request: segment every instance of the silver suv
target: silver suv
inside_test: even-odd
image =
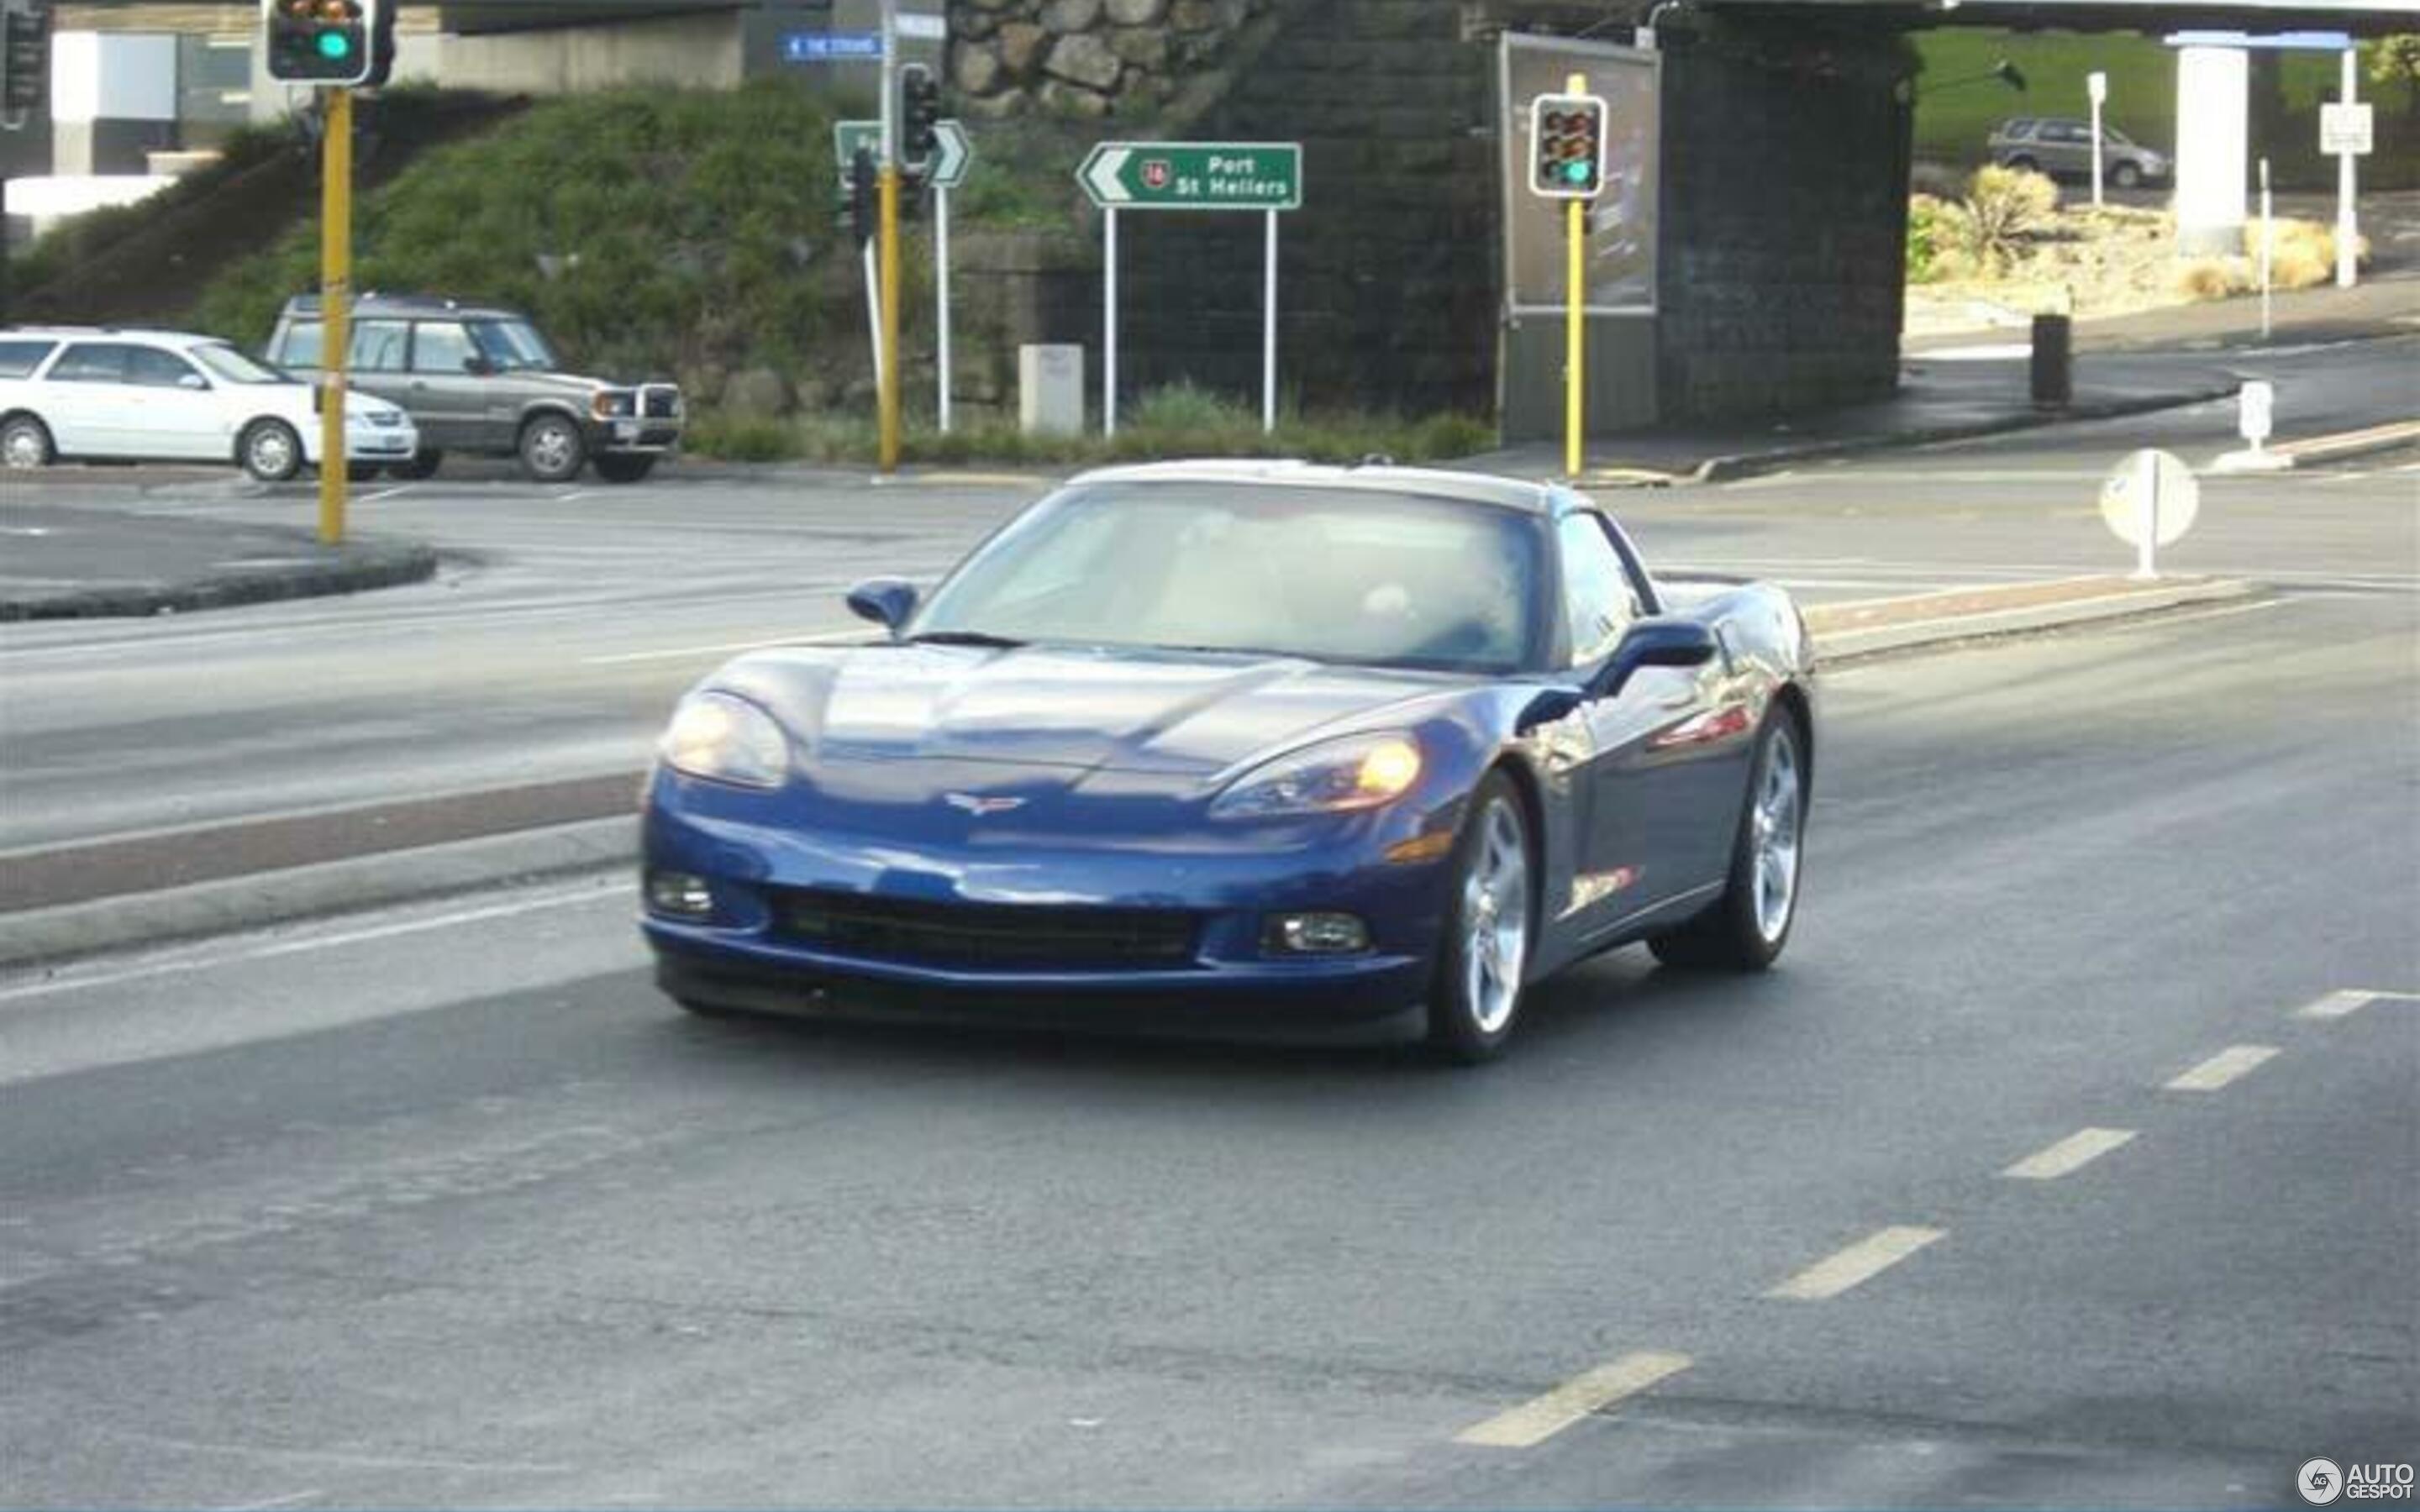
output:
[[[2043,173],[2055,177],[2088,177],[2091,170],[2091,136],[2089,123],[2082,119],[2022,117],[2006,120],[1989,135],[1987,146],[1991,162],[2006,167]],[[2110,185],[2122,189],[2167,181],[2173,170],[2170,161],[2158,151],[2140,146],[2104,123],[2102,131],[2104,173]]]
[[[540,482],[568,482],[589,464],[608,483],[634,483],[647,476],[659,458],[677,447],[686,416],[680,390],[673,383],[623,384],[562,372],[551,347],[526,316],[511,309],[440,299],[366,294],[356,301],[350,316],[349,385],[403,407],[418,427],[419,448],[410,462],[392,470],[399,476],[422,478],[434,474],[446,451],[519,457],[526,474]],[[287,302],[265,354],[275,366],[296,373],[314,373],[322,362],[323,332],[318,298],[300,297]]]

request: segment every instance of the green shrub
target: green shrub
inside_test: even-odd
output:
[[[1941,207],[1935,217],[1936,241],[1932,250],[1936,261],[1942,248],[1938,233],[1947,232],[1947,243],[1971,267],[1984,274],[2004,270],[2016,260],[2032,238],[2046,227],[2057,208],[2058,192],[2055,182],[2042,174],[1988,165],[1972,175],[1964,200]]]
[[[1939,245],[1945,234],[1942,223],[1946,207],[1940,199],[1929,194],[1918,193],[1911,197],[1907,226],[1905,275],[1909,284],[1930,284],[1941,278]]]

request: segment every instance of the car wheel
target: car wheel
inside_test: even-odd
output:
[[[2029,173],[2040,171],[2037,161],[2028,156],[2019,154],[2006,160],[2004,166],[2013,171]]]
[[[439,470],[444,455],[442,450],[426,449],[416,453],[410,461],[390,467],[388,472],[396,478],[411,481],[421,481],[433,476]]]
[[[346,469],[348,479],[354,483],[366,483],[378,477],[382,470],[379,464],[364,462],[349,462]]]
[[[2115,188],[2131,189],[2141,185],[2143,176],[2139,168],[2133,162],[2119,162],[2111,169],[2110,181]]]
[[[1677,930],[1650,937],[1649,946],[1658,960],[1670,965],[1760,971],[1771,966],[1787,943],[1797,908],[1807,809],[1803,733],[1794,715],[1778,707],[1765,719],[1750,765],[1750,782],[1733,846],[1725,891],[1714,905]]]
[[[635,455],[605,455],[595,457],[593,466],[599,478],[613,484],[633,484],[644,480],[653,471],[658,459],[653,454]]]
[[[1439,953],[1438,974],[1429,1003],[1428,1040],[1434,1050],[1456,1063],[1474,1064],[1495,1057],[1511,1037],[1517,1020],[1523,980],[1532,941],[1533,849],[1523,807],[1511,779],[1496,771],[1479,785],[1455,849],[1447,935]]]
[[[30,470],[48,466],[56,455],[51,436],[43,423],[33,415],[20,414],[9,418],[0,428],[0,463],[12,470]]]
[[[586,460],[585,440],[578,424],[568,417],[555,413],[542,413],[526,423],[520,437],[519,453],[524,472],[535,482],[563,484],[577,476]]]
[[[239,439],[237,455],[245,472],[256,481],[267,483],[284,482],[293,477],[303,465],[301,439],[291,425],[277,420],[259,420],[247,426]]]

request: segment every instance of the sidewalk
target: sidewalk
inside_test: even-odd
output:
[[[2071,406],[2040,409],[2030,400],[2028,364],[2020,355],[1981,362],[1912,355],[1903,362],[1900,390],[1888,398],[1762,423],[1745,422],[1590,438],[1582,486],[1613,486],[1713,482],[1768,471],[1797,462],[2170,409],[2232,395],[2241,380],[2206,359],[2144,356],[2077,359],[2073,375],[2075,396]],[[1563,476],[1563,453],[1560,441],[1533,441],[1465,459],[1458,467],[1541,479]]]
[[[2381,275],[2367,275],[2350,291],[2328,286],[2274,293],[2271,336],[2264,342],[2260,333],[2260,301],[2257,296],[2242,296],[2076,322],[2072,338],[2078,357],[2159,352],[2256,352],[2265,347],[2309,345],[2420,333],[2420,270],[2399,269]],[[2027,327],[2014,326],[1931,333],[1907,343],[1909,357],[1984,342],[2026,340]]]
[[[427,580],[437,570],[437,552],[424,545],[369,537],[323,547],[309,529],[247,525],[70,507],[12,504],[0,508],[0,621],[156,614],[355,591]]]

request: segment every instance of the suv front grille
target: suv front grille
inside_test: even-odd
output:
[[[813,948],[856,958],[908,964],[1034,971],[1185,966],[1192,962],[1202,918],[1189,911],[1064,905],[931,903],[810,889],[777,889],[774,900],[777,927],[784,935]]]
[[[642,390],[642,414],[647,419],[670,419],[680,413],[680,402],[677,389],[668,385],[650,385]]]

